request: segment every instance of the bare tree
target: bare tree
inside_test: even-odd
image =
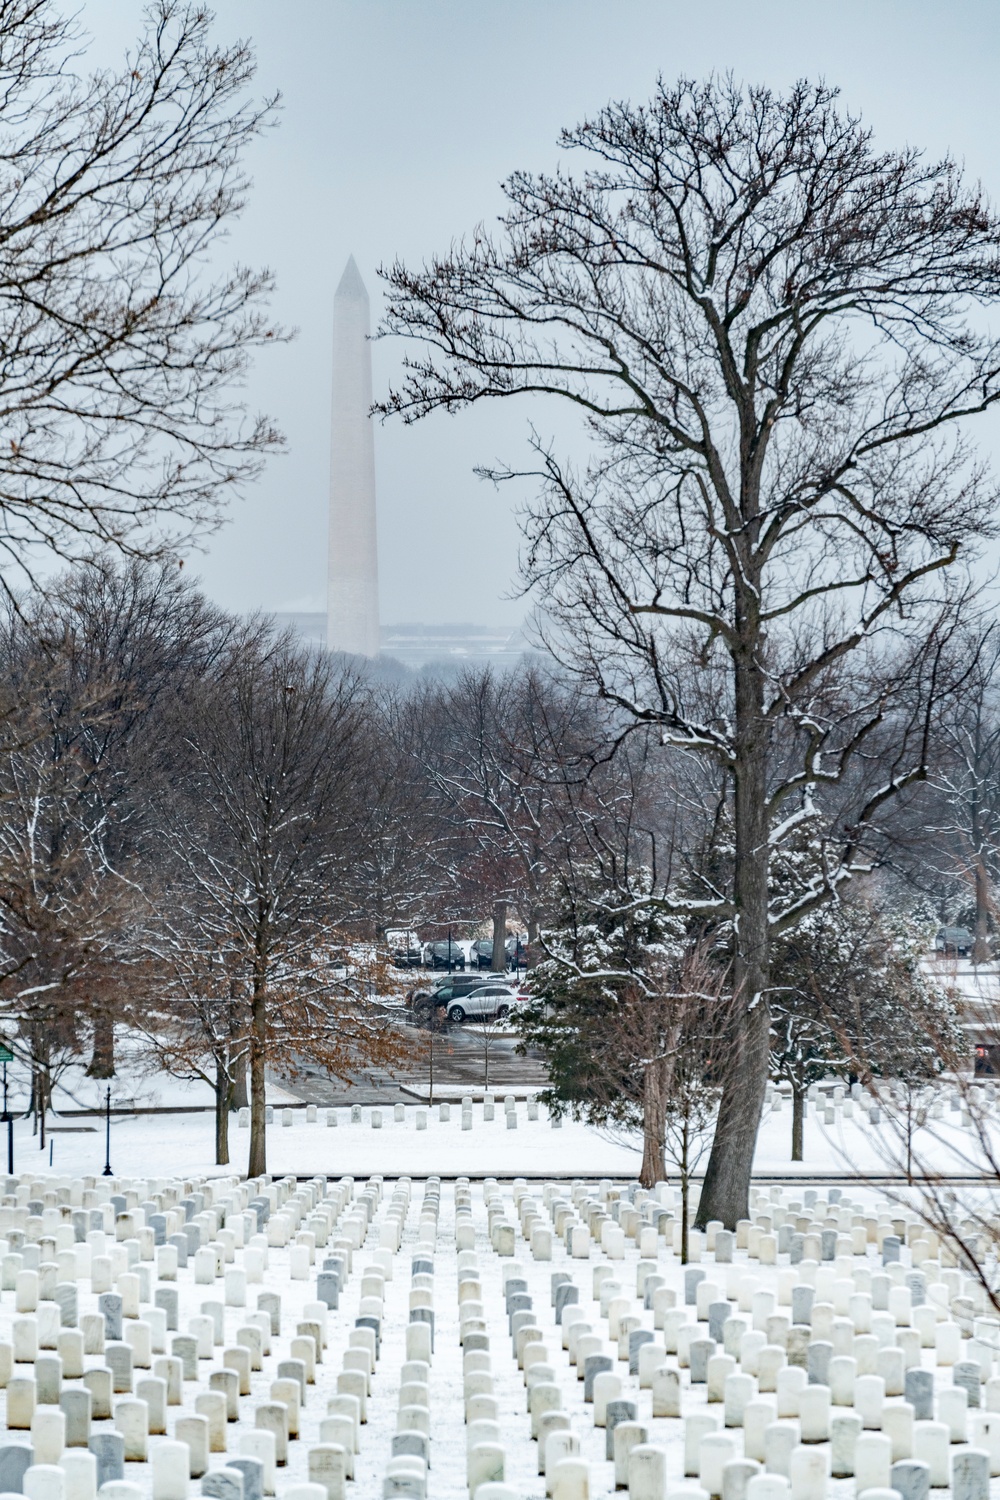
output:
[[[483,1061],[483,1088],[488,1091],[490,1087],[490,1065],[500,1048],[502,1040],[510,1037],[511,1028],[508,1022],[509,1008],[502,1006],[493,1017],[477,1019],[471,1033],[479,1043]]]
[[[833,1033],[823,1017],[817,1010],[802,1003],[801,994],[795,995],[795,1004],[787,1003],[785,995],[777,991],[772,1006],[772,1041],[771,1052],[773,1077],[790,1085],[792,1106],[791,1161],[804,1160],[804,1128],[809,1087],[843,1068],[845,1059]]]
[[[464,673],[453,685],[435,687],[422,697],[424,732],[416,751],[437,793],[439,822],[451,833],[435,842],[443,892],[450,884],[460,910],[479,910],[491,918],[493,935],[491,969],[498,974],[506,968],[505,947],[508,917],[514,914],[527,928],[529,948],[537,942],[551,869],[560,856],[555,850],[568,831],[569,787],[575,784],[577,804],[587,799],[586,779],[605,740],[603,719],[581,695],[534,671],[501,674],[488,670]]]
[[[17,683],[21,703],[36,703],[42,685],[47,691],[50,756],[72,766],[76,804],[100,816],[102,857],[108,866],[123,871],[141,864],[145,880],[155,880],[153,853],[156,841],[149,814],[168,769],[170,736],[162,733],[165,711],[174,716],[197,682],[216,664],[237,626],[220,611],[207,603],[173,566],[118,559],[108,553],[54,580],[43,599],[24,600],[10,616],[9,631],[13,653],[6,662],[12,684]],[[93,1029],[93,1053],[88,1071],[97,1078],[114,1076],[114,1017],[119,998],[112,987],[96,986],[87,1009]],[[22,713],[19,721],[22,741],[26,732]]]
[[[681,1262],[686,1265],[689,1259],[690,1203],[695,1174],[711,1145],[722,1086],[722,1059],[718,1052],[714,1059],[706,1054],[704,1023],[704,1003],[698,996],[684,999],[671,1062],[671,1084],[663,1112],[663,1152],[666,1163],[677,1171],[681,1197]],[[721,1043],[724,1032],[717,1014],[708,1031]]]
[[[255,63],[247,44],[213,45],[208,12],[183,0],[159,0],[150,6],[142,34],[118,67],[79,76],[82,39],[76,23],[47,0],[2,0],[0,7],[0,344],[0,407],[6,435],[0,456],[0,554],[31,573],[41,557],[78,558],[108,544],[148,557],[216,520],[230,490],[254,475],[277,435],[264,417],[244,422],[236,393],[251,351],[280,335],[261,310],[271,284],[270,274],[239,268],[214,280],[204,270],[210,252],[243,205],[249,183],[241,161],[247,146],[272,117],[273,100],[256,105],[247,98]]]
[[[162,880],[163,868],[148,890],[151,909],[140,924],[137,945],[146,962],[140,1003],[133,1006],[129,1017],[152,1065],[177,1077],[203,1082],[213,1090],[216,1164],[229,1164],[229,1114],[237,1104],[237,1082],[241,1069],[245,1077],[250,1041],[250,1021],[236,930],[227,935],[218,920],[210,921],[204,905],[193,905],[183,880]]]
[[[922,1022],[916,1029],[917,1048],[905,1032],[902,1079],[872,1077],[869,1083],[876,1105],[865,1134],[882,1172],[904,1180],[906,1187],[881,1186],[879,1190],[921,1221],[933,1255],[944,1265],[958,1265],[977,1282],[993,1312],[1000,1312],[997,1266],[1000,1261],[1000,1227],[996,1214],[996,1193],[1000,1180],[1000,1156],[996,1128],[997,1084],[994,1070],[1000,1053],[1000,1016],[995,975],[989,976],[976,1001],[958,988],[954,971],[942,966],[924,981],[938,992],[938,1002],[931,1012],[931,1027]],[[978,1077],[971,1067],[973,1052],[979,1050],[987,1075]]]
[[[383,942],[387,927],[416,928],[440,911],[450,861],[441,855],[441,844],[452,845],[451,828],[443,827],[441,803],[424,763],[426,730],[423,695],[379,692],[372,695],[372,709],[379,728],[369,739],[365,779],[367,807],[366,836],[355,853],[353,868],[356,890],[356,921],[369,924],[372,936]]]
[[[203,967],[192,955],[219,954],[218,972],[235,988],[230,1003],[246,1007],[251,1119],[249,1174],[266,1171],[265,1066],[278,1062],[292,1074],[304,1055],[343,1076],[361,1061],[392,1061],[401,1050],[366,966],[353,961],[338,929],[353,908],[352,862],[366,830],[364,776],[370,723],[360,681],[325,656],[302,654],[288,640],[251,625],[185,707],[177,725],[174,782],[156,809],[163,835],[167,920],[151,922],[143,945],[185,1004],[196,992]],[[200,997],[219,1003],[218,987]]]
[[[1000,398],[1000,349],[979,314],[1000,292],[999,222],[952,161],[927,162],[918,151],[878,152],[861,122],[840,110],[833,90],[800,82],[785,96],[717,80],[661,85],[646,108],[617,102],[561,137],[564,148],[587,156],[581,176],[516,174],[505,184],[509,206],[495,238],[482,231],[421,271],[392,267],[385,330],[425,345],[382,410],[412,422],[431,412],[513,395],[553,395],[570,402],[585,418],[593,455],[581,473],[537,441],[540,494],[528,511],[525,577],[544,597],[552,649],[620,711],[623,729],[654,724],[664,743],[708,760],[724,779],[732,810],[733,852],[729,880],[676,907],[734,923],[732,983],[744,1010],[732,1048],[740,1064],[724,1092],[698,1217],[732,1224],[748,1212],[748,1187],[769,1067],[771,939],[831,896],[863,861],[863,836],[890,798],[925,775],[930,706],[941,690],[941,633],[956,566],[991,529],[996,490],[965,441],[965,424]],[[769,859],[803,816],[839,800],[819,879],[782,904],[769,903]],[[842,789],[895,713],[878,776],[858,776],[852,806]]]
[[[386,970],[373,949],[331,932],[314,935],[315,951],[307,957],[300,951],[293,960],[286,944],[281,959],[272,955],[270,1008],[266,1038],[254,1031],[255,1017],[248,983],[245,939],[236,923],[227,936],[218,917],[228,894],[218,887],[199,903],[186,899],[177,883],[152,920],[142,924],[142,949],[146,962],[144,1004],[133,1006],[130,1019],[152,1064],[177,1077],[201,1081],[213,1089],[216,1163],[229,1163],[229,1114],[240,1105],[236,1086],[258,1046],[271,1066],[294,1078],[301,1063],[317,1062],[344,1077],[358,1062],[388,1060],[395,1055],[375,998],[386,990]]]
[[[972,893],[973,961],[986,964],[992,957],[990,930],[996,909],[995,885],[1000,871],[1000,633],[994,620],[975,630],[964,631],[955,644],[964,657],[965,674],[961,689],[939,727],[937,758],[929,779],[935,799],[928,817],[931,849],[921,849],[925,861],[929,856],[939,868],[947,860],[945,874]]]
[[[113,812],[103,784],[80,752],[82,739],[106,717],[107,703],[92,681],[78,692],[70,661],[51,650],[43,651],[17,620],[2,640],[4,744],[0,764],[0,1012],[8,1022],[7,1040],[32,1073],[32,1111],[44,1147],[46,1118],[56,1081],[88,1045],[95,1016],[125,1005],[132,956],[127,934],[139,901],[128,870],[113,861]]]
[[[436,794],[442,836],[434,842],[441,875],[439,887],[449,910],[480,913],[492,922],[491,972],[500,973],[506,969],[507,914],[531,905],[529,892],[539,870],[528,853],[536,829],[534,815],[541,786],[517,775],[510,749],[510,725],[507,716],[523,686],[519,675],[499,676],[489,671],[464,673],[454,684],[436,685],[422,696],[424,732],[417,752]]]
[[[551,960],[542,964],[527,1013],[518,1021],[526,1042],[547,1059],[551,1082],[542,1097],[556,1110],[568,1108],[595,1124],[617,1124],[639,1129],[644,1143],[639,1179],[647,1188],[664,1179],[668,1157],[679,1173],[685,1214],[685,1259],[688,1196],[693,1174],[713,1128],[726,1055],[726,1031],[732,1012],[723,990],[724,972],[693,948],[653,941],[629,971],[606,950],[603,964],[593,962],[596,955],[580,953],[576,965],[557,958],[561,979],[550,971]]]

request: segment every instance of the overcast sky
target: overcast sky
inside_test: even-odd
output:
[[[657,78],[725,70],[782,88],[804,75],[840,85],[848,105],[864,114],[884,146],[922,145],[934,155],[950,148],[1000,198],[999,6],[990,0],[843,0],[824,6],[781,0],[441,0],[216,0],[219,39],[250,35],[258,48],[260,90],[284,95],[280,128],[254,149],[252,202],[230,241],[234,258],[271,267],[277,275],[276,315],[299,330],[295,342],[259,361],[249,399],[276,417],[289,445],[192,566],[219,603],[235,609],[324,609],[332,298],[348,254],[354,253],[377,312],[380,302],[375,266],[396,256],[416,262],[500,209],[499,181],[515,168],[551,169],[558,129],[594,111],[610,97],[646,99]],[[476,462],[521,459],[529,420],[546,433],[565,431],[565,419],[526,402],[376,431],[382,621],[517,623],[525,612],[515,590],[519,539],[513,493],[495,490],[473,477]],[[82,15],[103,57],[123,44],[141,15],[141,0],[83,0]],[[400,351],[383,342],[374,346],[375,390],[386,390]]]

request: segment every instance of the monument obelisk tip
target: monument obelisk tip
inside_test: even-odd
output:
[[[354,257],[350,254],[345,268],[335,292],[335,298],[348,297],[368,299],[367,291]]]

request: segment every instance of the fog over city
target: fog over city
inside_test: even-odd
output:
[[[249,161],[255,184],[245,214],[221,252],[275,270],[275,316],[299,332],[294,343],[257,360],[249,400],[274,416],[287,437],[287,450],[233,509],[228,523],[189,564],[225,608],[325,610],[332,295],[349,254],[354,253],[372,299],[373,323],[382,302],[375,267],[398,257],[415,264],[496,215],[502,204],[498,183],[515,169],[550,170],[558,164],[557,135],[613,98],[648,99],[657,79],[731,70],[742,80],[784,88],[803,75],[840,86],[847,107],[863,114],[882,148],[915,143],[932,155],[950,150],[996,195],[1000,190],[1000,111],[995,84],[1000,14],[984,0],[943,7],[928,0],[848,0],[835,7],[721,0],[707,11],[666,0],[523,0],[470,5],[464,0],[290,0],[220,0],[214,6],[219,40],[249,36],[259,55],[259,93],[282,92],[280,126],[255,145]],[[455,421],[439,416],[410,428],[391,422],[376,432],[381,620],[518,624],[526,610],[516,591],[519,542],[514,485],[497,492],[471,472],[478,463],[524,462],[529,422],[580,454],[580,425],[552,403],[487,403]],[[133,36],[143,8],[139,0],[86,0],[79,15],[110,62]],[[382,342],[374,347],[374,389],[383,394],[399,365],[401,346]],[[978,442],[988,443],[990,419],[978,428]]]

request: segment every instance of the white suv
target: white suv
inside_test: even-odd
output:
[[[518,992],[507,985],[485,983],[454,999],[448,1006],[446,1013],[448,1019],[453,1022],[461,1022],[467,1018],[482,1019],[504,1019],[518,1000]]]

